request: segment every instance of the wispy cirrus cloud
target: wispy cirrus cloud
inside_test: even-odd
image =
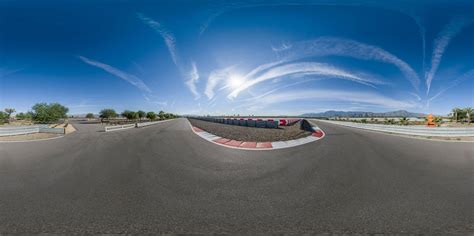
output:
[[[278,66],[271,68],[264,72],[260,75],[253,78],[251,77],[256,75],[255,70],[249,73],[246,77],[247,81],[237,88],[232,91],[228,96],[229,100],[235,98],[239,95],[239,93],[257,84],[271,79],[278,78],[283,76],[296,75],[315,75],[336,78],[348,80],[366,85],[373,86],[372,84],[380,83],[379,81],[372,79],[362,78],[354,74],[333,66],[327,64],[312,62],[302,62],[300,63],[294,63]],[[260,68],[264,68],[266,66],[260,66]]]
[[[231,66],[226,68],[212,71],[209,76],[208,79],[205,90],[205,95],[210,99],[214,98],[215,93],[214,92],[215,87],[221,82],[230,77],[235,68],[235,66]]]
[[[83,56],[78,56],[79,59],[85,63],[101,69],[127,82],[141,90],[149,93],[151,92],[150,88],[140,79],[136,76],[131,74],[129,74],[109,65],[95,60],[93,60]]]
[[[449,22],[438,35],[434,42],[433,50],[432,55],[431,62],[431,66],[430,70],[426,73],[426,77],[427,95],[429,93],[433,79],[437,71],[443,55],[447,47],[453,38],[462,31],[462,29],[474,21],[471,19],[467,19],[463,17],[456,17]]]
[[[292,91],[275,94],[271,94],[266,96],[260,97],[257,102],[248,104],[249,107],[255,106],[259,106],[262,108],[274,104],[279,104],[287,102],[304,101],[335,101],[352,102],[382,107],[382,108],[403,109],[408,109],[418,107],[420,104],[408,101],[403,101],[386,97],[379,94],[368,92],[358,92],[339,90],[295,90],[297,91]]]
[[[160,34],[160,35],[163,39],[168,49],[174,63],[177,67],[180,62],[180,60],[176,52],[176,40],[173,34],[164,27],[161,23],[150,18],[141,13],[137,13],[137,17],[144,23],[153,29]]]
[[[200,95],[196,87],[199,80],[199,74],[198,70],[194,61],[190,61],[189,63],[183,63],[179,55],[176,45],[176,39],[174,35],[169,30],[165,28],[163,24],[141,13],[137,13],[137,16],[142,22],[150,27],[160,35],[163,39],[167,47],[173,62],[177,67],[182,76],[186,78],[185,84],[191,92],[194,95],[195,99],[199,99]]]
[[[428,99],[428,103],[429,102],[436,99],[450,89],[455,87],[466,80],[474,78],[474,69],[471,69],[458,77],[449,84],[436,93],[435,95]]]
[[[379,47],[362,43],[354,40],[332,37],[322,37],[311,40],[298,42],[293,44],[292,47],[286,50],[287,52],[285,56],[282,60],[286,61],[290,60],[294,60],[306,57],[313,56],[320,57],[333,55],[338,56],[350,57],[362,60],[372,60],[387,63],[396,66],[409,81],[416,90],[421,82],[416,72],[405,62],[394,55]]]
[[[193,94],[195,97],[195,99],[199,99],[200,95],[197,90],[197,89],[196,85],[199,80],[199,75],[196,64],[194,61],[191,64],[191,69],[187,75],[188,79],[185,83],[186,85]]]

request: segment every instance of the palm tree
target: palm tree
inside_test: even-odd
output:
[[[454,108],[453,107],[452,112],[454,121],[457,122],[458,114],[458,113],[460,109],[461,108],[456,108],[458,107]]]
[[[407,117],[403,117],[401,118],[400,119],[400,123],[403,125],[408,125],[409,119]]]
[[[464,111],[465,113],[466,111],[466,115],[470,124],[471,120],[472,122],[471,117],[471,113],[473,113],[474,111],[474,109],[470,107],[467,107],[463,109]]]

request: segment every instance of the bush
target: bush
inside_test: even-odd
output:
[[[115,110],[113,109],[104,109],[100,111],[99,116],[100,118],[105,119],[114,118],[118,116]]]
[[[33,120],[40,123],[49,123],[58,121],[58,120],[63,118],[67,118],[67,113],[69,109],[66,107],[58,103],[49,103],[51,104],[43,103],[36,103],[32,108],[33,112],[32,115]]]
[[[90,119],[94,118],[94,114],[92,113],[88,113],[87,115],[86,113],[86,118]]]
[[[21,112],[16,115],[16,119],[21,120],[27,120],[32,119],[32,114],[31,112],[25,113]]]

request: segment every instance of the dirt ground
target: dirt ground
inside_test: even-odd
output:
[[[217,123],[205,121],[194,119],[188,119],[193,126],[197,127],[206,131],[210,133],[224,138],[242,141],[268,142],[275,141],[280,141],[291,140],[305,137],[310,135],[312,133],[300,129],[299,123],[292,126],[281,126],[278,128],[273,129],[271,128],[260,128],[240,126]]]

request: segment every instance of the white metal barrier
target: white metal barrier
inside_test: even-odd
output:
[[[412,135],[423,136],[453,137],[467,137],[474,136],[474,127],[463,127],[459,128],[451,127],[434,127],[412,126],[388,125],[372,124],[368,124],[349,122],[338,121],[318,120],[319,121],[350,127],[364,129],[368,130],[381,131],[393,133]]]
[[[40,129],[43,128],[47,128],[47,125],[33,125],[31,126],[13,126],[1,127],[0,130],[0,136],[6,136],[19,135],[36,133],[40,132]]]

